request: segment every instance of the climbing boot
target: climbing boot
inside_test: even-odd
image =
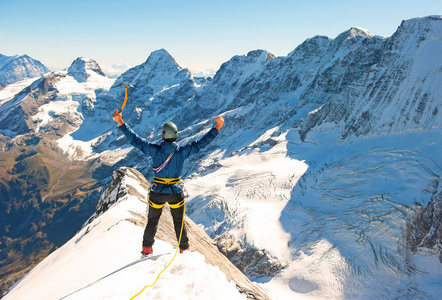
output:
[[[142,253],[141,251],[142,257],[143,258],[144,258],[152,255],[153,251],[152,247],[142,247]]]
[[[180,247],[180,254],[184,253],[185,252],[190,252],[190,247],[186,248],[188,249],[181,249]]]

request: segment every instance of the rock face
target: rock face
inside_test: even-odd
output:
[[[387,39],[381,40],[373,44],[374,39],[366,38],[361,44],[370,43],[373,47],[352,51],[353,55],[367,55],[375,60],[366,59],[365,67],[358,72],[358,76],[351,76],[351,83],[336,96],[301,121],[294,124],[299,130],[300,135],[303,140],[312,128],[332,123],[340,127],[341,135],[343,139],[369,135],[390,133],[421,128],[425,129],[442,126],[440,117],[441,103],[438,99],[441,89],[439,85],[425,84],[430,78],[442,81],[442,72],[439,64],[429,59],[434,48],[438,46],[442,33],[442,20],[439,16],[420,19],[415,19],[402,22],[396,33]],[[354,60],[344,60],[348,62]]]
[[[412,252],[418,252],[420,248],[425,248],[437,254],[442,264],[442,192],[429,203],[427,207],[423,208],[416,212],[409,224],[409,229],[407,237],[407,241]]]
[[[265,249],[257,249],[249,245],[245,245],[244,241],[238,239],[232,234],[227,232],[222,235],[215,238],[219,250],[240,270],[249,277],[255,277],[257,278],[275,275],[287,266],[287,265],[276,258],[271,256]]]
[[[136,196],[140,199],[146,199],[147,192],[150,188],[150,184],[141,173],[136,170],[131,168],[127,168],[123,167],[118,169],[113,172],[112,177],[112,181],[107,188],[101,195],[96,206],[94,215],[87,221],[86,225],[88,224],[105,212],[114,204],[125,195],[130,194]],[[146,191],[145,195],[140,194],[130,185],[125,182],[128,178],[136,180]]]
[[[12,84],[19,81],[35,77],[38,77],[50,72],[50,70],[40,62],[24,54],[13,56],[5,56],[0,54],[0,83],[5,84]]]

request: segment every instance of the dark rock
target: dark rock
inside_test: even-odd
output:
[[[442,264],[442,192],[429,203],[427,207],[419,209],[415,214],[409,224],[407,239],[410,250],[415,253],[419,251],[419,248],[425,248],[435,252],[439,257]]]

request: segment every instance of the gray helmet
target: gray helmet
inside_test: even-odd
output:
[[[167,123],[163,125],[162,133],[162,137],[164,140],[168,140],[172,139],[173,140],[177,139],[178,135],[178,130],[176,125],[172,122],[167,122]]]

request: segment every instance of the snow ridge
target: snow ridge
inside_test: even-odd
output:
[[[97,212],[70,241],[50,255],[19,282],[13,288],[3,299],[103,299],[128,299],[136,294],[142,287],[153,282],[157,276],[169,262],[173,256],[176,239],[170,219],[170,224],[160,224],[155,245],[155,257],[140,260],[140,241],[146,220],[145,212],[146,208],[145,190],[148,182],[137,170],[122,167],[114,172],[113,181],[98,203]],[[210,262],[212,242],[207,236],[198,236],[205,248],[194,247],[197,252],[185,253],[176,257],[168,271],[164,273],[154,287],[146,290],[136,299],[165,299],[178,298],[219,299],[246,299],[248,295],[256,299],[269,299],[265,294],[244,277],[237,276],[228,280],[223,272],[230,268],[232,273],[239,272],[218,252],[218,260],[222,259],[223,273],[218,267],[206,263],[204,253]],[[192,236],[201,230],[189,220],[185,220]],[[170,212],[165,211],[162,218],[171,219]],[[161,240],[158,236],[165,236],[167,240]],[[170,229],[170,233],[165,233],[166,229]],[[197,241],[196,236],[191,237]]]

